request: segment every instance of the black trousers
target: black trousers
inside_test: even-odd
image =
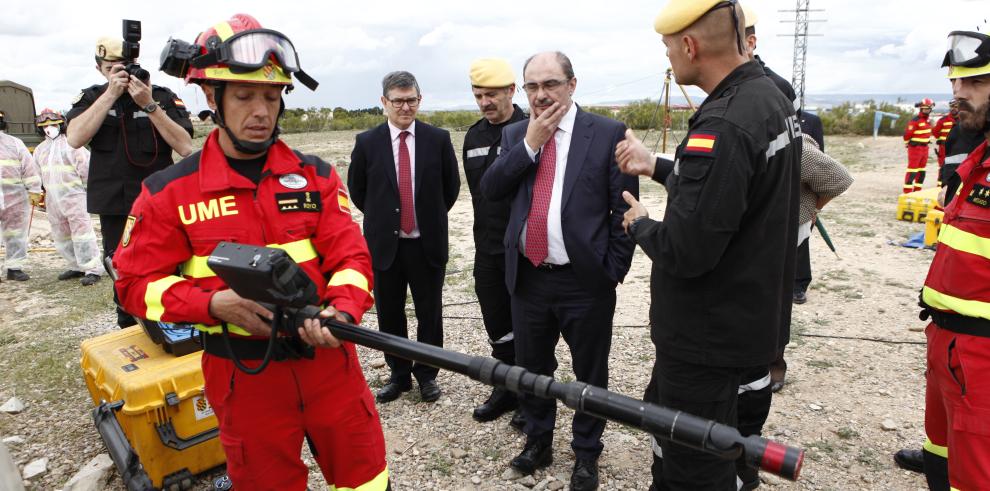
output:
[[[812,278],[810,259],[810,237],[804,240],[797,248],[795,271],[794,291],[806,292],[811,282]]]
[[[504,254],[488,254],[481,252],[476,252],[473,271],[475,282],[475,291],[478,298],[485,328],[492,346],[492,357],[498,360],[511,365],[515,365],[514,337],[512,333],[511,300],[505,281],[505,259]]]
[[[768,365],[746,369],[741,375],[742,382],[738,390],[737,422],[736,426],[742,436],[756,435],[761,437],[763,427],[768,417],[772,401],[772,393],[770,383],[770,371]],[[747,466],[744,457],[736,459],[736,472],[745,484],[759,480],[758,470]]]
[[[99,215],[101,229],[103,252],[103,258],[112,257],[121,239],[128,215]],[[136,324],[136,320],[121,308],[120,301],[115,288],[113,288],[113,298],[116,305],[117,317],[117,325],[122,328],[131,326]]]
[[[578,381],[607,389],[608,363],[616,298],[614,289],[605,294],[589,292],[579,286],[574,270],[569,267],[552,270],[537,269],[521,255],[516,288],[511,298],[513,327],[517,365],[539,374],[552,376],[558,366],[555,351],[559,338],[563,337],[571,352],[573,369]],[[528,441],[552,439],[556,415],[556,401],[528,395],[520,395],[520,407],[526,421],[524,429]],[[578,411],[572,421],[572,448],[578,458],[597,459],[603,449],[601,438],[606,421]]]
[[[405,311],[407,287],[411,290],[417,319],[417,341],[439,347],[443,347],[442,304],[442,290],[446,267],[435,267],[430,265],[424,252],[421,239],[400,239],[395,259],[391,267],[385,270],[374,269],[374,292],[379,330],[408,339],[407,319]],[[407,384],[413,375],[420,384],[434,380],[439,369],[387,354],[385,359],[391,371],[391,382]]]
[[[658,352],[651,379],[643,400],[736,427],[741,409],[739,405],[739,388],[751,374],[761,371],[766,375],[767,365],[752,367],[713,367],[685,362],[669,356],[661,356]],[[656,437],[662,452],[662,458],[655,454],[652,469],[653,485],[658,491],[689,490],[706,490],[731,491],[736,489],[736,468],[733,462]]]

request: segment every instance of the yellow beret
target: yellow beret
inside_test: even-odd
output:
[[[748,2],[744,4],[740,4],[745,18],[745,28],[749,28],[755,26],[759,19],[759,18],[755,10],[750,7]]]
[[[97,42],[95,56],[105,61],[115,61],[123,59],[122,46],[122,41],[120,38],[106,37],[101,37]]]
[[[470,67],[470,77],[472,86],[488,88],[499,88],[509,86],[515,84],[515,77],[510,65],[506,60],[494,58],[483,58],[473,61]]]
[[[655,19],[654,27],[657,33],[664,35],[674,34],[683,30],[690,26],[716,5],[725,0],[670,0],[664,7]]]

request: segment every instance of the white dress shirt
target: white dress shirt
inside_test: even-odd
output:
[[[397,127],[389,120],[388,125],[390,132],[396,175],[396,183],[398,187],[400,173],[399,168],[399,159],[400,137],[402,131],[410,132],[405,141],[409,153],[410,163],[410,177],[412,181],[411,185],[413,193],[413,207],[414,229],[408,234],[404,233],[400,227],[399,234],[399,238],[420,238],[420,232],[416,218],[415,207],[415,176],[416,172],[415,157],[415,128],[416,124],[415,120],[405,131]]]
[[[561,207],[563,192],[564,179],[571,140],[573,135],[577,106],[572,102],[567,112],[558,125],[558,130],[554,136],[556,148],[556,163],[551,198],[548,210],[547,225],[548,255],[544,262],[559,265],[568,264],[570,260],[565,247],[562,233],[561,218]],[[527,226],[523,226],[519,243],[521,250],[525,255],[525,250]],[[530,158],[536,163],[536,150],[532,149],[524,139],[524,145]]]

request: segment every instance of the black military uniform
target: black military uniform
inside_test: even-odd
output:
[[[645,400],[729,424],[735,424],[737,390],[749,373],[767,373],[769,364],[778,356],[778,333],[790,316],[797,233],[800,163],[800,130],[792,104],[774,85],[757,62],[751,61],[736,68],[721,81],[690,120],[689,134],[678,147],[674,163],[659,162],[653,178],[667,187],[668,203],[663,221],[640,219],[630,226],[630,234],[653,261],[651,280],[651,335],[657,349],[657,360]],[[654,480],[697,489],[717,487],[735,489],[734,463],[693,450],[662,442],[663,471],[654,466]]]
[[[951,129],[945,143],[945,162],[940,172],[939,181],[946,185],[945,207],[949,204],[955,196],[962,179],[955,173],[959,166],[966,158],[974,150],[985,140],[985,136],[978,131],[968,131],[962,128],[961,124],[957,123]]]
[[[120,240],[131,206],[140,193],[142,181],[151,174],[173,164],[173,150],[154,126],[146,113],[125,93],[114,104],[106,116],[100,128],[88,143],[91,151],[89,174],[87,185],[87,207],[89,212],[99,215],[104,253],[104,258],[111,256]],[[152,97],[168,117],[193,134],[192,124],[183,102],[168,88],[152,85]],[[66,117],[69,121],[83,113],[105,92],[108,83],[85,88],[77,97]],[[118,323],[133,324],[118,307]]]
[[[503,128],[509,124],[526,119],[526,115],[519,106],[513,104],[513,113],[507,121],[499,124],[492,124],[484,117],[470,127],[465,136],[463,148],[463,160],[465,173],[472,198],[474,213],[473,231],[476,251],[474,265],[475,290],[478,297],[484,324],[492,346],[492,357],[511,365],[515,364],[510,305],[510,297],[505,284],[505,266],[503,241],[510,211],[508,200],[492,201],[485,198],[480,189],[481,178],[498,156]]]

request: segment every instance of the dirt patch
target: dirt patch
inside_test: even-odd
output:
[[[860,337],[923,343],[915,302],[933,252],[892,246],[923,226],[893,220],[903,175],[905,151],[898,138],[828,137],[827,150],[850,168],[856,180],[852,188],[829,206],[821,216],[838,249],[838,257],[828,250],[817,234],[811,238],[813,281],[808,303],[794,308],[792,345],[788,348],[788,385],[775,398],[765,435],[808,450],[804,473],[797,484],[765,476],[767,489],[925,489],[923,476],[896,469],[890,455],[899,448],[918,448],[923,440],[924,344],[894,344],[837,338]],[[0,292],[0,402],[16,394],[29,408],[18,416],[0,414],[0,437],[20,435],[26,442],[9,446],[19,466],[46,455],[50,460],[48,474],[30,484],[30,489],[58,489],[82,465],[104,449],[88,415],[92,404],[81,377],[78,346],[81,340],[115,329],[109,281],[84,289],[76,281],[58,282],[54,277],[65,268],[56,253],[36,251],[30,255],[27,269],[33,279],[23,283],[3,281]],[[437,404],[421,404],[416,390],[380,408],[388,446],[388,458],[395,489],[523,489],[520,483],[501,480],[509,460],[522,449],[523,439],[502,420],[484,425],[471,420],[470,411],[490,389],[459,375],[441,372],[438,380],[445,393]],[[653,355],[647,323],[650,260],[638,249],[625,284],[619,286],[610,364],[610,389],[638,398],[647,384]],[[489,354],[473,287],[470,197],[465,183],[450,216],[451,251],[444,293],[445,347],[474,354]],[[650,443],[645,434],[616,424],[607,425],[601,467],[602,489],[646,489],[649,484]],[[296,149],[326,158],[344,175],[356,132],[287,135],[285,140]],[[571,410],[560,408],[553,465],[534,477],[545,486],[568,480],[574,459],[569,447]],[[388,375],[380,353],[360,349],[368,384],[379,388]],[[665,199],[661,186],[643,181],[643,200],[653,216],[662,216]],[[32,245],[46,250],[52,247],[43,215],[34,218]],[[562,343],[557,350],[560,380],[574,380],[569,357]],[[307,456],[313,490],[327,488],[313,461]],[[458,157],[464,133],[452,134]],[[896,428],[885,431],[881,422],[890,419]],[[366,324],[375,328],[374,315],[368,315]]]

